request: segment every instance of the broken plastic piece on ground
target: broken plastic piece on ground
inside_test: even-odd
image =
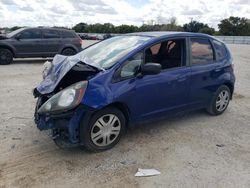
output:
[[[216,144],[217,147],[224,147],[226,145],[222,144]]]
[[[138,168],[138,170],[136,174],[135,175],[136,177],[140,177],[153,176],[161,174],[162,173],[155,169],[142,169]]]

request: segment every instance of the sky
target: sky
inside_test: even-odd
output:
[[[127,24],[140,26],[144,23],[150,23],[153,19],[155,23],[165,24],[169,22],[172,17],[176,17],[178,25],[182,25],[189,22],[191,19],[206,23],[210,26],[216,28],[219,21],[230,16],[236,16],[250,18],[250,0],[0,0],[0,27],[25,26],[62,26],[71,27],[78,23],[83,22],[90,24],[97,23],[112,23],[115,25]]]

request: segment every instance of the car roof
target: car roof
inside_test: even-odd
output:
[[[60,28],[46,27],[25,27],[22,29],[36,29],[47,30],[45,29],[54,30],[63,31],[74,32],[74,30],[72,30],[64,28]]]
[[[185,32],[169,31],[156,31],[152,32],[140,32],[130,33],[126,35],[133,36],[144,36],[156,38],[162,37],[175,36],[181,36],[198,37],[209,37],[211,38],[212,36],[206,34],[200,33]]]

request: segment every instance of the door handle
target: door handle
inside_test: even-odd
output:
[[[219,72],[223,69],[221,68],[217,68],[213,71],[218,72]]]
[[[187,76],[183,75],[185,76],[179,76],[177,79],[178,82],[182,82],[186,80],[187,78]]]

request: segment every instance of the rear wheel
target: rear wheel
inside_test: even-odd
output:
[[[125,123],[126,121],[124,116],[122,112],[121,111],[117,109],[112,107],[108,107],[100,111],[93,115],[93,116],[88,124],[89,125],[82,125],[84,126],[83,131],[81,134],[83,134],[84,142],[86,149],[97,152],[109,149],[115,146],[119,141],[125,129]]]
[[[65,48],[62,52],[61,54],[67,56],[75,55],[77,53],[74,49],[70,48]]]
[[[0,48],[0,65],[6,65],[12,63],[13,59],[13,55],[11,51],[7,49],[3,48]]]
[[[208,113],[212,115],[219,115],[223,113],[227,108],[230,101],[231,95],[230,89],[225,85],[223,85],[219,87],[219,88],[216,92],[210,104],[210,105],[207,109]]]

